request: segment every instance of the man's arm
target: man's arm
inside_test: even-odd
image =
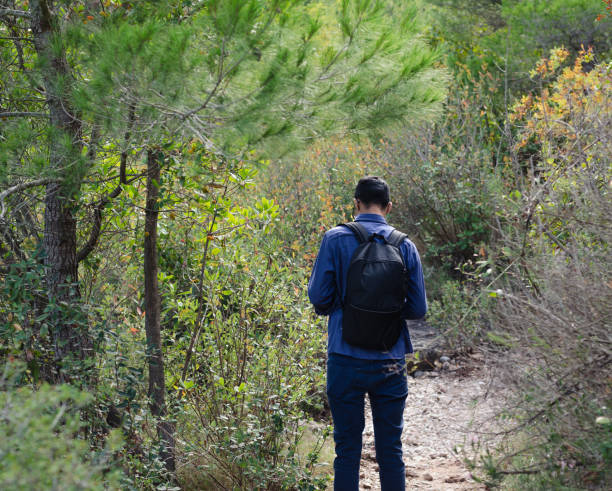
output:
[[[319,250],[308,285],[308,292],[309,298],[315,309],[315,312],[320,315],[329,315],[335,310],[337,295],[337,290],[335,278],[335,269],[332,251],[327,234],[324,237]]]
[[[402,318],[409,319],[420,319],[425,316],[427,309],[427,302],[422,267],[418,252],[414,244],[406,241],[405,245],[406,253],[404,254],[405,262],[408,272],[407,293],[406,302],[402,311]]]

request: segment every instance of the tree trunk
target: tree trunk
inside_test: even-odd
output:
[[[51,309],[52,333],[55,365],[50,382],[74,381],[76,377],[86,383],[88,370],[83,362],[93,354],[87,323],[79,314],[80,292],[78,286],[78,265],[77,258],[76,221],[73,215],[75,199],[79,192],[83,169],[81,159],[82,137],[82,125],[69,99],[72,76],[63,48],[57,43],[57,20],[53,18],[51,3],[44,0],[30,0],[29,5],[33,38],[38,57],[49,110],[49,168],[59,181],[48,184],[46,189],[43,240],[46,288]]]
[[[88,371],[82,363],[86,358],[93,355],[87,327],[87,319],[82,316],[79,308],[80,292],[78,282],[78,263],[76,257],[76,222],[66,198],[61,194],[61,184],[51,184],[46,187],[43,246],[45,253],[44,261],[45,267],[45,279],[54,328],[52,332],[55,356],[55,373],[53,382],[74,381],[76,376],[86,383],[89,376],[82,377]]]
[[[150,400],[152,413],[158,420],[157,430],[162,448],[162,458],[168,471],[174,472],[175,468],[174,449],[174,425],[163,419],[166,415],[165,392],[165,380],[162,347],[161,343],[160,306],[160,296],[157,276],[158,270],[157,233],[159,190],[160,171],[159,156],[152,150],[148,150],[147,157],[147,176],[145,222],[144,237],[144,279],[145,301],[145,325],[147,345],[147,357],[149,373],[149,385],[148,392]]]

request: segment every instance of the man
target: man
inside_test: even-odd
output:
[[[349,227],[339,226],[328,231],[323,239],[308,286],[309,298],[319,315],[329,315],[328,332],[327,393],[334,424],[336,456],[334,463],[334,490],[339,491],[358,491],[360,461],[364,423],[364,394],[369,395],[374,427],[376,452],[382,491],[403,491],[405,487],[405,469],[403,461],[401,437],[403,426],[403,412],[408,391],[405,367],[405,354],[413,352],[407,327],[402,328],[398,341],[386,351],[367,349],[346,343],[342,335],[343,305],[347,289],[347,275],[352,256],[359,245],[358,238]],[[387,183],[379,177],[369,176],[361,179],[356,186],[354,201],[357,214],[355,221],[364,227],[369,234],[378,234],[388,238],[394,229],[384,219],[392,207]],[[401,319],[418,319],[425,315],[427,307],[422,269],[418,253],[412,241],[404,239],[399,248],[407,271],[405,302],[401,312]]]

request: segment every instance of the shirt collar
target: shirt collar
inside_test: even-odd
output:
[[[382,215],[370,213],[360,213],[355,219],[355,221],[368,221],[387,224],[386,220]]]

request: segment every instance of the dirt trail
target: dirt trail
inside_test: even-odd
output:
[[[410,490],[477,490],[486,488],[473,480],[461,460],[463,450],[470,454],[471,445],[482,431],[495,429],[494,413],[503,402],[502,391],[496,381],[494,368],[486,364],[482,356],[476,355],[451,360],[445,369],[440,368],[430,372],[421,372],[417,378],[409,377],[409,392],[404,417],[405,425],[403,435],[404,461],[406,465],[406,488]],[[374,446],[374,435],[369,404],[366,409],[366,422],[360,474],[360,489],[380,490],[380,486]],[[415,349],[429,349],[435,341],[430,328],[410,328]]]

